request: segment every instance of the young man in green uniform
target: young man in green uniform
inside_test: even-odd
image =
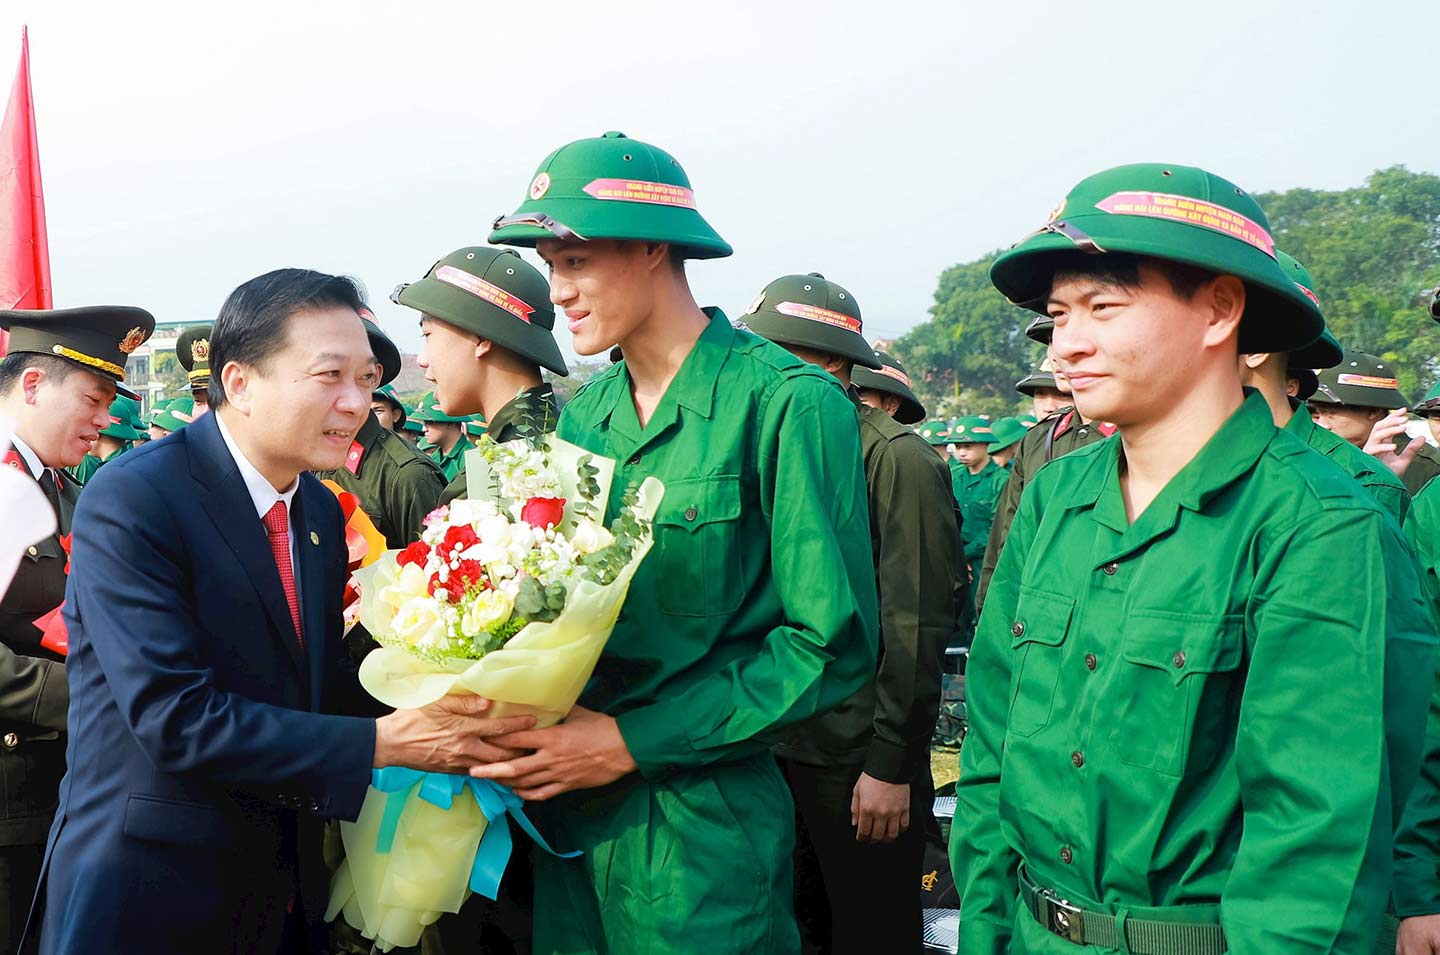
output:
[[[1399,391],[1395,368],[1389,363],[1373,355],[1357,351],[1346,351],[1338,364],[1319,372],[1317,389],[1308,402],[1316,424],[1333,432],[1356,447],[1363,449],[1375,426],[1393,410],[1408,407],[1408,401]]]
[[[1042,421],[1072,404],[1068,392],[1061,390],[1054,373],[1053,362],[1047,355],[1040,364],[1034,367],[1026,376],[1016,383],[1016,390],[1032,398],[1032,410],[1037,421]]]
[[[395,391],[392,383],[379,388],[372,394],[371,411],[382,428],[386,428],[399,434],[403,429],[407,418],[408,410]]]
[[[209,397],[208,392],[211,376],[209,360],[210,354],[209,342],[214,328],[211,324],[185,327],[177,337],[175,346],[177,359],[187,373],[194,416],[198,417],[209,411]]]
[[[958,521],[936,521],[935,514],[954,511],[947,471],[914,433],[881,409],[860,403],[859,432],[869,503],[871,539],[880,609],[880,657],[875,677],[832,712],[789,729],[774,750],[797,806],[796,910],[805,949],[838,953],[919,952],[923,944],[921,900],[914,886],[922,871],[925,826],[934,798],[928,753],[939,704],[942,660],[962,609],[955,587],[963,568]],[[861,309],[851,292],[817,274],[783,276],[767,285],[742,320],[750,330],[831,374],[849,392],[854,369],[877,374],[886,367],[863,338]],[[841,428],[853,425],[853,411],[831,424]]]
[[[449,414],[480,414],[493,440],[504,443],[522,436],[523,426],[553,432],[559,413],[552,386],[542,381],[542,367],[564,377],[570,374],[553,336],[554,314],[546,279],[513,250],[475,247],[456,250],[435,264],[421,281],[397,287],[391,300],[419,311],[423,343],[418,363],[434,386],[435,403]],[[443,493],[442,504],[466,495],[464,472],[453,478]]]
[[[991,429],[994,440],[989,449],[990,459],[1008,474],[1020,442],[1030,430],[1019,418],[1007,417],[999,419],[992,423]]]
[[[559,436],[617,461],[611,509],[631,484],[651,475],[666,483],[652,549],[633,581],[627,603],[580,703],[563,725],[504,738],[508,747],[535,750],[532,756],[475,770],[534,800],[554,800],[545,814],[554,846],[585,851],[573,861],[536,854],[536,952],[795,952],[800,947],[791,905],[794,804],[768,747],[779,731],[832,709],[874,677],[877,647],[877,606],[858,430],[833,426],[854,408],[833,377],[730,323],[718,309],[700,309],[688,287],[684,259],[725,256],[732,250],[699,215],[685,171],[668,153],[615,132],[563,146],[544,159],[518,212],[497,219],[491,242],[535,246],[550,270],[550,300],[563,309],[579,355],[603,354],[618,343],[625,357],[580,390],[560,415]]]
[[[139,409],[139,403],[122,395],[117,395],[109,409],[110,424],[99,432],[99,436],[91,450],[76,467],[66,470],[81,485],[88,482],[101,465],[129,449],[132,442],[143,440],[144,434],[137,428]]]
[[[1321,335],[1323,317],[1276,262],[1264,212],[1242,189],[1201,169],[1137,164],[1108,170],[1078,183],[1044,228],[997,258],[990,277],[1007,298],[1046,310],[1055,321],[1053,352],[1084,412],[1118,424],[1120,436],[1060,458],[1039,472],[1024,496],[992,582],[968,669],[969,734],[963,752],[951,857],[961,892],[960,949],[972,955],[1006,952],[1074,953],[1077,945],[1150,954],[1364,952],[1372,949],[1388,893],[1392,828],[1414,779],[1435,662],[1435,624],[1420,595],[1415,562],[1394,520],[1351,480],[1276,425],[1262,395],[1241,389],[1237,353],[1294,351]],[[1364,580],[1364,588],[1335,588],[1334,580]]]
[[[1440,450],[1423,439],[1410,439],[1402,447],[1397,439],[1406,432],[1409,421],[1405,408],[1392,411],[1375,425],[1363,448],[1368,453],[1377,457],[1402,479],[1412,494],[1416,494],[1440,473]],[[1440,384],[1436,384],[1413,410],[1419,416],[1426,419],[1432,436],[1440,441]]]
[[[445,482],[439,466],[429,457],[417,451],[379,420],[373,409],[361,425],[353,440],[343,468],[317,474],[320,478],[332,480],[344,490],[356,495],[359,505],[385,539],[387,549],[400,549],[419,539],[424,519],[438,504]],[[379,382],[384,388],[399,374],[401,363],[399,349],[371,317],[361,316],[379,367]]]
[[[990,448],[994,441],[993,429],[986,419],[979,417],[967,417],[958,420],[951,428],[950,441],[955,457],[962,466],[954,486],[963,521],[963,546],[972,606],[975,602],[985,550],[998,499],[1010,474],[990,460]]]
[[[146,311],[130,307],[89,307],[58,310],[0,311],[0,327],[10,330],[9,354],[0,360],[0,414],[15,421],[14,444],[0,464],[39,483],[58,519],[57,533],[29,547],[0,603],[0,807],[0,954],[15,952],[39,878],[44,847],[65,768],[68,683],[63,659],[41,646],[42,631],[35,623],[60,605],[65,596],[71,522],[81,487],[62,470],[80,464],[96,435],[110,424],[110,405],[117,394],[138,402],[138,396],[124,384],[126,358],[152,334],[155,319]]]
[[[1384,508],[1402,525],[1410,509],[1410,495],[1401,481],[1381,462],[1329,430],[1315,425],[1304,403],[1318,388],[1317,370],[1333,368],[1341,363],[1343,356],[1341,345],[1327,331],[1313,343],[1288,353],[1260,353],[1239,355],[1241,384],[1261,392],[1270,407],[1276,426],[1293,434],[1309,447],[1328,458],[1369,491]],[[1318,303],[1312,277],[1300,263],[1282,251],[1276,250],[1278,264],[1304,293]]]
[[[875,357],[882,364],[878,370],[859,366],[852,369],[851,378],[861,404],[884,411],[900,424],[914,425],[924,420],[926,415],[925,407],[912,390],[910,379],[902,364],[887,352],[875,351]]]
[[[433,391],[423,396],[413,418],[422,425],[424,440],[429,444],[431,457],[440,467],[447,483],[459,477],[463,480],[465,452],[475,447],[465,434],[464,427],[469,420],[468,416],[448,415],[437,402]]]

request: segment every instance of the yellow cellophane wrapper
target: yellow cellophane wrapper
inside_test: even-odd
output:
[[[583,580],[568,593],[565,609],[555,621],[529,623],[501,648],[477,660],[428,661],[402,648],[381,646],[366,656],[359,673],[361,684],[374,698],[394,708],[419,708],[452,693],[476,694],[494,701],[491,716],[534,715],[539,726],[554,725],[570,712],[589,679],[619,615],[635,571],[653,543],[653,535],[640,543],[632,560],[611,584],[602,586]],[[356,823],[340,823],[346,857],[333,879],[327,921],[340,914],[382,951],[416,945],[424,928],[445,913],[457,912],[468,896],[470,870],[488,822],[468,790],[457,794],[447,811],[411,794],[401,816],[391,852],[376,852],[386,799],[401,797],[370,788]],[[379,592],[396,578],[395,552],[387,552],[379,561],[355,573],[361,587],[361,623],[373,634],[386,634],[391,612],[379,599]],[[665,489],[651,477],[640,487],[637,515],[652,519]]]

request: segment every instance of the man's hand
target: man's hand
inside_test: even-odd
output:
[[[884,782],[862,772],[852,793],[852,823],[857,829],[856,842],[877,844],[892,842],[910,826],[910,786],[906,784],[895,784]]]
[[[530,755],[477,767],[470,771],[473,777],[493,780],[509,786],[523,799],[533,801],[547,800],[570,790],[594,788],[608,784],[635,770],[636,766],[613,717],[577,706],[572,709],[565,722],[548,728],[515,732],[495,740],[496,744],[513,750],[534,750]]]
[[[1401,919],[1396,946],[1396,955],[1433,955],[1440,952],[1440,914],[1409,917]]]
[[[479,764],[515,758],[520,752],[486,740],[533,727],[535,720],[531,715],[495,719],[484,717],[492,705],[490,700],[474,695],[451,695],[420,709],[398,710],[376,721],[375,767],[401,766],[424,771],[465,774]]]
[[[1426,443],[1423,439],[1412,439],[1404,450],[1397,453],[1396,437],[1404,432],[1408,421],[1407,410],[1402,408],[1392,412],[1374,425],[1363,449],[1367,453],[1381,460],[1396,476],[1402,476],[1416,455]]]

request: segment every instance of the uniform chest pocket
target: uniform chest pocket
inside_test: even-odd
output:
[[[743,598],[739,528],[741,512],[741,483],[738,476],[724,475],[667,482],[663,500],[655,519],[655,554],[649,559],[656,560],[658,602],[662,612],[682,616],[704,616],[734,612]]]
[[[1060,673],[1061,657],[1074,609],[1074,599],[1061,595],[1022,589],[1015,617],[1010,626],[1012,646],[1012,682],[1008,732],[1017,737],[1030,737],[1049,724]]]
[[[1240,695],[1237,674],[1243,659],[1244,642],[1242,617],[1227,615],[1204,615],[1142,609],[1128,614],[1121,643],[1121,668],[1109,684],[1110,710],[1116,714],[1109,741],[1121,762],[1172,776],[1183,775],[1188,768],[1204,769],[1233,744],[1233,726]]]

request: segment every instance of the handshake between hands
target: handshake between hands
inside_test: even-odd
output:
[[[637,769],[614,718],[576,705],[563,723],[536,730],[534,716],[490,717],[491,701],[475,695],[451,695],[422,708],[398,710],[376,721],[374,767],[401,766],[423,771],[467,775],[508,785],[524,800],[541,801],[568,791],[603,786]]]

